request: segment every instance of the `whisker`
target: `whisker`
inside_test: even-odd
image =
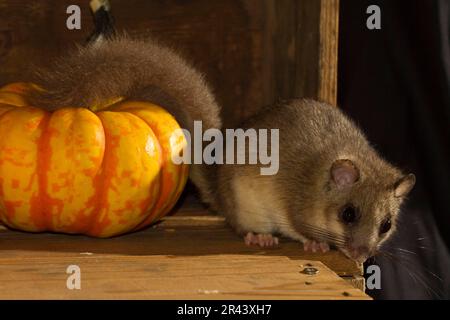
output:
[[[320,241],[326,242],[335,246],[339,248],[344,246],[348,242],[349,238],[346,234],[339,234],[331,231],[319,226],[306,223],[300,223],[299,226],[300,230],[300,234],[308,238],[314,239]],[[288,221],[277,221],[277,225],[280,227],[285,227],[292,228],[292,222]],[[267,221],[267,223],[271,223],[273,221]]]
[[[399,251],[412,254],[417,255],[417,253],[406,249],[400,248],[393,248]]]
[[[301,223],[300,226],[302,230],[301,234],[307,237],[315,238],[317,240],[325,241],[337,246],[342,246],[348,241],[348,237],[344,235],[335,233],[324,228],[306,223]],[[292,227],[292,223],[286,222],[280,222],[279,220],[278,225],[283,226]]]
[[[318,237],[320,239],[327,240],[331,242],[336,245],[341,245],[345,244],[348,240],[348,237],[344,236],[345,235],[337,234],[335,233],[320,227],[304,223],[302,226],[305,229],[306,233],[314,237]]]
[[[434,295],[441,298],[442,294],[435,291],[429,283],[424,275],[413,271],[413,269],[406,265],[403,260],[400,260],[397,256],[390,252],[386,251],[377,251],[377,255],[378,254],[397,264],[402,267],[413,280],[417,283],[422,285],[426,290],[428,294]],[[424,270],[429,274],[437,279],[443,281],[437,275],[428,270]],[[407,263],[411,261],[405,260]],[[411,256],[404,256],[409,258]],[[443,290],[439,290],[440,292]],[[404,252],[399,252],[402,253]]]
[[[344,236],[337,234],[325,229],[312,225],[306,224],[302,224],[303,227],[308,230],[323,234],[326,234],[334,237],[335,238],[342,239],[346,238]]]

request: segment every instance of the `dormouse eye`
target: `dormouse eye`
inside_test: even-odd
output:
[[[352,205],[347,205],[342,209],[341,214],[341,220],[346,224],[352,224],[358,221],[359,219],[359,214],[356,208]]]
[[[380,235],[383,234],[387,233],[391,228],[392,225],[391,220],[390,218],[386,218],[381,224],[380,226],[379,233]]]

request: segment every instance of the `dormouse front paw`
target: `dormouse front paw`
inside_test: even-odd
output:
[[[315,253],[318,252],[322,252],[324,253],[329,251],[330,249],[329,245],[327,243],[323,242],[318,242],[314,240],[307,240],[303,242],[304,251],[307,252],[311,252]]]
[[[247,246],[252,245],[258,245],[261,247],[270,247],[278,245],[279,241],[280,240],[276,237],[275,237],[270,234],[255,234],[251,232],[248,232],[244,238],[245,243]]]

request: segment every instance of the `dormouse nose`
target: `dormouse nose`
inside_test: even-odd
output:
[[[353,259],[364,258],[368,258],[369,256],[370,251],[368,247],[366,246],[350,246],[349,248],[349,252],[351,256]]]

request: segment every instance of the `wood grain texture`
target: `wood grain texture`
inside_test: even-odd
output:
[[[204,73],[217,95],[219,101],[223,106],[223,117],[227,126],[234,125],[258,111],[261,107],[281,99],[300,97],[318,98],[333,103],[336,99],[337,43],[338,0],[198,0],[180,1],[110,0],[118,31],[137,37],[155,37],[164,43],[177,49]],[[92,30],[91,15],[89,11],[89,0],[63,0],[57,1],[45,0],[34,2],[23,0],[0,0],[0,85],[10,82],[28,80],[28,74],[38,66],[45,65],[77,44],[83,44]],[[72,4],[79,5],[82,11],[82,30],[68,30],[66,26],[66,7]]]
[[[279,247],[269,248],[261,248],[254,246],[249,247],[244,245],[243,239],[236,235],[226,224],[222,217],[205,215],[201,216],[175,216],[164,218],[164,222],[143,231],[111,239],[98,239],[81,236],[72,236],[52,234],[33,234],[3,230],[0,230],[0,248],[3,257],[11,257],[19,252],[21,257],[32,256],[63,256],[69,252],[76,253],[84,251],[105,254],[130,255],[136,256],[147,255],[168,255],[199,256],[223,254],[284,256],[294,260],[319,260],[339,275],[344,276],[362,275],[362,266],[343,256],[339,251],[331,251],[327,253],[305,253],[299,243],[283,238]]]
[[[339,10],[339,0],[321,0],[320,29],[319,73],[319,77],[318,98],[335,106],[337,102],[337,87],[338,71],[337,67],[338,63],[338,46]]]
[[[25,258],[20,260],[2,259],[0,278],[0,299],[7,299],[309,299],[370,299],[363,292],[355,288],[340,278],[319,262],[299,260],[294,262],[286,258],[235,256],[231,255],[198,257],[171,257],[167,256],[133,257],[102,255],[87,256],[79,255],[56,258],[51,257],[44,259]],[[81,270],[81,290],[67,290],[66,285],[67,275],[65,271],[68,265],[77,264]],[[300,272],[305,264],[311,264],[320,271],[316,276],[305,275]]]
[[[365,277],[356,275],[355,276],[347,277],[343,277],[344,281],[345,280],[353,286],[358,289],[365,291],[366,285]]]
[[[327,254],[304,254],[298,244],[284,240],[280,246],[272,249],[249,247],[226,226],[222,218],[211,216],[190,217],[186,216],[176,216],[144,231],[111,239],[95,239],[82,236],[71,236],[51,234],[31,234],[11,231],[0,227],[0,299],[102,299],[106,298],[119,299],[368,299],[363,292],[336,275],[335,271],[345,274],[360,273],[359,269],[346,258],[334,251]],[[78,265],[81,269],[81,290],[67,290],[66,285],[66,270],[69,265]],[[320,271],[317,275],[311,276],[300,273],[309,263]],[[332,266],[333,270],[325,265]]]

